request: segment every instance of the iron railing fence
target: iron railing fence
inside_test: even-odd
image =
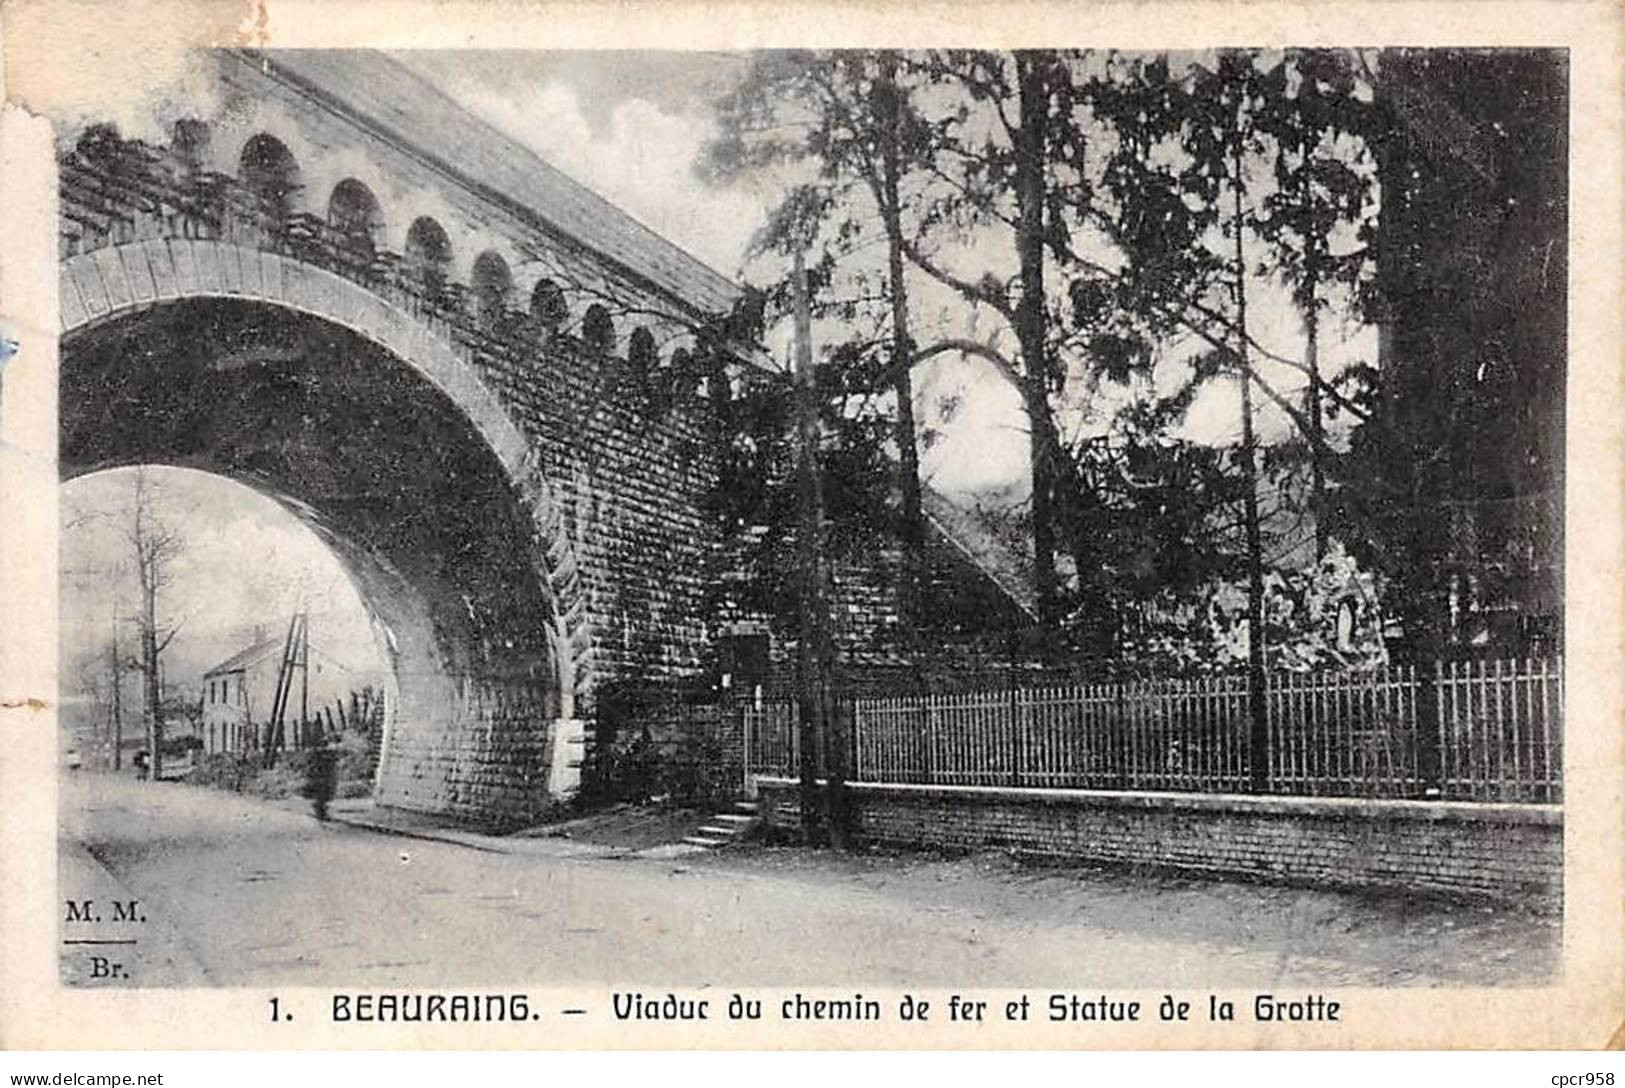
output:
[[[1264,693],[1266,730],[1261,752],[1253,751],[1250,693],[1244,673],[1092,683],[1026,684],[997,688],[842,699],[840,716],[850,737],[847,776],[861,782],[1054,788],[1131,789],[1370,798],[1428,798],[1554,803],[1562,801],[1562,667],[1559,659],[1394,665],[1362,673],[1268,673]],[[800,766],[799,714],[790,700],[768,700],[741,709],[750,773],[795,777]],[[819,752],[814,764],[823,772],[828,752]],[[1254,775],[1255,757],[1265,761],[1262,775]]]

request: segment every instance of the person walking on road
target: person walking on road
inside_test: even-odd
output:
[[[337,752],[330,738],[324,737],[318,746],[310,750],[306,770],[304,796],[310,799],[317,819],[325,822],[328,818],[328,806],[336,791]]]

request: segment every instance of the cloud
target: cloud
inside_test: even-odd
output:
[[[714,133],[710,119],[702,114],[674,112],[644,98],[626,98],[613,109],[608,126],[593,127],[575,88],[554,80],[531,87],[495,89],[474,82],[456,89],[457,97],[467,108],[568,175],[622,208],[643,224],[730,276],[741,267],[746,244],[765,214],[765,203],[749,191],[708,189],[692,174],[695,155]]]

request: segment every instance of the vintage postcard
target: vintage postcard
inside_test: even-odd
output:
[[[90,3],[20,0],[0,8],[6,112],[0,119],[0,481],[4,502],[0,1043],[9,1048],[1595,1048],[1625,1021],[1621,688],[1621,14],[1605,3],[959,5]]]

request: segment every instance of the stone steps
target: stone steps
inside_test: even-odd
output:
[[[751,830],[760,819],[756,803],[752,801],[740,801],[733,804],[730,809],[716,814],[696,833],[685,837],[682,842],[708,849],[722,847],[737,841]]]

